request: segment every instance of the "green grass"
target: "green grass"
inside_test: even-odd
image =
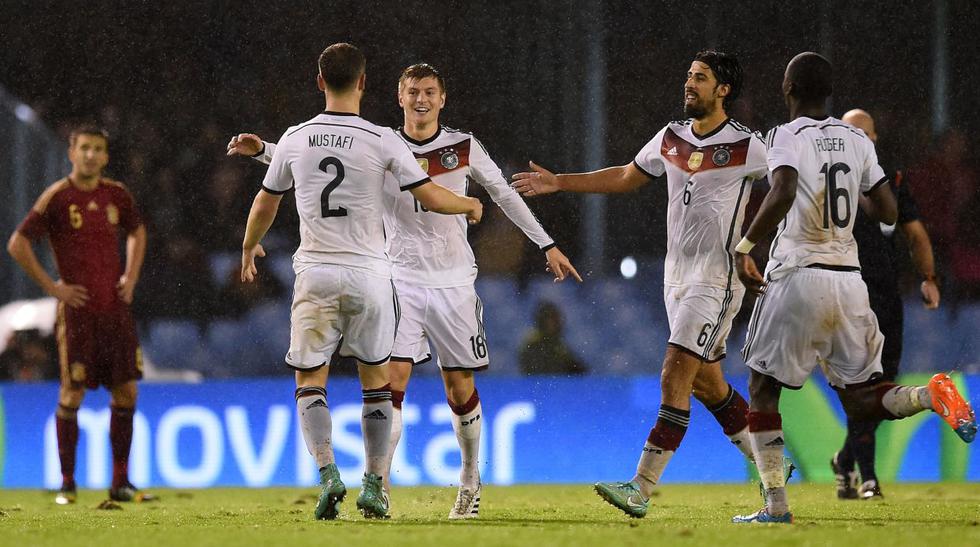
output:
[[[809,484],[789,487],[797,522],[792,526],[738,526],[729,524],[730,516],[759,508],[758,491],[751,485],[670,485],[662,487],[646,519],[631,520],[603,502],[586,485],[556,486],[484,487],[479,521],[450,522],[445,519],[456,492],[448,488],[396,488],[393,493],[391,521],[365,521],[354,511],[355,489],[349,491],[340,520],[331,522],[312,521],[314,488],[161,490],[159,503],[124,504],[122,510],[97,510],[105,491],[82,491],[75,506],[56,507],[49,492],[0,489],[0,545],[117,545],[154,546],[239,545],[368,544],[383,546],[401,544],[440,545],[597,545],[608,547],[623,545],[862,545],[874,547],[980,545],[980,484],[885,485],[884,502],[836,501],[832,486]]]

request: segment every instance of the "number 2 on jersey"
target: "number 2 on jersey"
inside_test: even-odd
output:
[[[823,211],[823,228],[828,229],[832,220],[834,225],[840,228],[845,228],[849,224],[851,217],[851,207],[850,196],[847,188],[837,188],[836,177],[839,172],[847,175],[851,170],[847,164],[838,162],[831,165],[825,163],[819,171],[824,175],[825,185],[825,191]],[[844,199],[844,214],[840,214],[840,199]]]
[[[327,184],[321,194],[321,215],[323,218],[348,216],[347,210],[343,207],[339,207],[331,209],[329,205],[329,194],[339,186],[343,182],[345,175],[345,169],[340,159],[331,156],[323,159],[319,164],[319,169],[328,175],[329,173],[326,167],[333,166],[335,170],[335,176],[333,180]]]

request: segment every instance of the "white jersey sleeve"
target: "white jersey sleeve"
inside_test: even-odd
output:
[[[860,188],[863,194],[868,194],[880,185],[886,183],[888,179],[878,161],[876,151],[872,142],[869,140],[865,142],[867,151],[866,156],[866,161],[862,169],[862,174]]]
[[[290,165],[288,161],[287,154],[281,153],[275,156],[274,152],[276,147],[273,144],[270,152],[268,142],[266,148],[270,159],[269,166],[262,184],[262,188],[267,192],[278,195],[284,194],[294,186],[294,180]],[[286,134],[293,130],[292,127],[287,130]]]
[[[800,170],[800,141],[783,126],[777,126],[770,131],[767,141],[768,147],[767,156],[767,160],[769,171],[773,172],[780,167],[790,167],[799,172]]]
[[[265,164],[270,164],[276,148],[276,143],[262,141],[263,147],[259,154],[251,157],[256,160]]]
[[[664,175],[666,168],[661,152],[663,139],[667,128],[665,127],[658,132],[639,152],[634,159],[634,165],[651,178],[656,178]]]
[[[748,156],[746,164],[749,171],[747,176],[754,180],[762,179],[767,177],[769,172],[767,161],[767,151],[763,137],[760,133],[754,132],[748,148]]]
[[[387,169],[395,178],[401,191],[409,190],[431,181],[428,175],[418,163],[414,155],[405,142],[392,130],[387,128],[382,132],[381,141]]]
[[[492,199],[504,212],[509,219],[532,241],[542,249],[553,246],[554,241],[546,232],[524,201],[518,194],[507,182],[501,170],[491,158],[483,146],[476,138],[470,138],[476,146],[470,146],[470,173],[474,180],[486,189]]]

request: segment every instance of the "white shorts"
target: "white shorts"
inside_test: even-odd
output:
[[[446,288],[427,288],[396,281],[395,285],[398,291],[402,314],[392,353],[393,358],[412,361],[414,365],[423,363],[431,359],[430,344],[436,351],[440,368],[447,371],[459,370],[478,371],[489,367],[489,358],[483,322],[483,306],[472,285]]]
[[[297,274],[294,285],[294,295],[291,313],[290,347],[285,359],[290,367],[302,370],[316,369],[327,363],[339,344],[341,357],[353,357],[366,364],[375,365],[386,363],[390,355],[398,322],[398,302],[391,279],[359,269],[336,265],[316,265]]]
[[[801,388],[817,363],[821,365],[830,384],[840,388],[869,381],[875,373],[882,374],[881,357],[884,338],[879,329],[877,319],[870,307],[867,288],[859,272],[844,272],[815,268],[800,268],[769,282],[765,294],[756,302],[742,354],[747,365],[754,370],[774,378],[790,388]]]
[[[700,285],[664,286],[664,298],[670,330],[669,343],[682,348],[693,354],[698,355],[704,362],[714,362],[726,357],[726,341],[732,327],[732,323],[740,308],[745,290],[741,283],[734,283],[730,291],[720,287]]]

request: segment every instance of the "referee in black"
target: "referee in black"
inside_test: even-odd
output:
[[[867,285],[872,309],[876,315],[885,340],[882,355],[883,379],[893,381],[898,373],[902,350],[903,322],[903,304],[898,286],[897,251],[894,241],[894,230],[871,220],[859,206],[853,233],[858,247],[862,276]],[[841,499],[869,499],[882,496],[875,470],[875,432],[880,422],[857,422],[848,420],[846,441],[830,462],[837,479],[837,496]],[[923,302],[927,309],[936,309],[941,298],[936,280],[931,242],[918,214],[907,184],[900,170],[890,174],[890,183],[898,204],[898,218],[895,228],[901,231],[908,246],[912,262],[922,279],[920,288]],[[845,113],[842,120],[862,130],[873,142],[877,142],[874,121],[866,111],[856,109]],[[860,473],[860,483],[854,469],[856,463]]]

